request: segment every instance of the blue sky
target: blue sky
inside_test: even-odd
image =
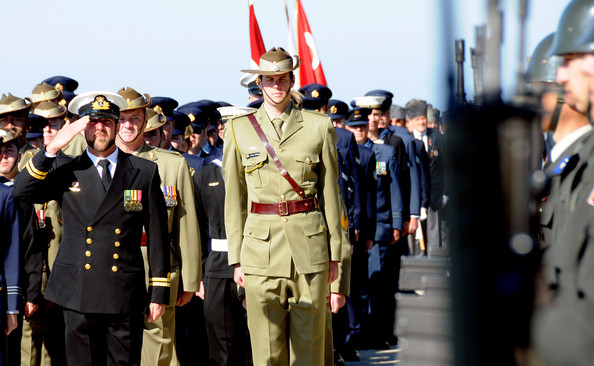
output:
[[[0,93],[10,92],[21,97],[28,96],[36,84],[52,75],[66,75],[79,80],[78,93],[93,90],[115,91],[124,86],[130,86],[143,93],[176,98],[181,104],[198,99],[222,100],[239,105],[247,105],[247,91],[239,85],[240,69],[249,68],[248,0],[190,1],[129,0],[93,2],[70,0],[52,2],[35,0],[5,2],[0,13],[0,31],[3,36],[3,60],[0,64]],[[445,69],[455,38],[466,38],[466,92],[469,99],[473,97],[469,47],[474,46],[474,27],[486,22],[486,0],[302,0],[312,31],[329,86],[336,97],[347,102],[371,89],[387,89],[395,94],[394,102],[403,105],[411,98],[424,98],[443,110],[446,106]],[[525,53],[528,57],[539,41],[554,30],[567,0],[534,0],[530,2]],[[519,0],[500,0],[505,17],[502,77],[505,97],[513,96],[517,59],[517,9]],[[253,0],[266,48],[288,45],[284,0]],[[449,32],[444,23],[449,9],[451,19]],[[287,0],[291,8],[295,0]]]

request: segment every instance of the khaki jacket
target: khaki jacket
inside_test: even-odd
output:
[[[319,113],[300,109],[292,105],[285,121],[283,136],[280,141],[263,107],[254,113],[264,132],[282,164],[292,177],[304,190],[306,195],[318,197],[321,209],[311,212],[294,214],[289,216],[250,214],[250,202],[273,203],[285,200],[299,200],[299,196],[281,175],[252,126],[246,115],[229,121],[225,127],[225,140],[223,162],[226,189],[225,212],[225,224],[229,247],[229,265],[240,263],[244,273],[269,276],[290,277],[292,264],[299,274],[327,271],[329,261],[340,261],[342,237],[340,215],[340,197],[337,184],[338,178],[336,139],[334,128],[329,117]]]
[[[147,159],[157,164],[161,182],[161,190],[165,186],[175,186],[177,193],[177,204],[172,207],[167,207],[168,221],[168,228],[171,238],[174,257],[181,261],[181,275],[183,286],[183,291],[190,292],[195,292],[199,290],[202,272],[200,236],[195,205],[193,183],[187,161],[178,152],[153,148],[144,143],[133,155]],[[171,293],[172,299],[178,295]],[[172,270],[176,263],[172,263]]]

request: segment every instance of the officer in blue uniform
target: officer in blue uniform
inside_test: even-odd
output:
[[[199,156],[203,158],[212,157],[222,156],[222,149],[211,144],[208,140],[208,130],[211,125],[216,125],[220,118],[220,113],[215,109],[219,106],[214,102],[207,100],[200,100],[202,101],[191,102],[177,108],[177,110],[186,114],[190,119],[193,132],[190,138],[188,153]]]
[[[158,105],[166,118],[166,122],[161,128],[162,137],[160,145],[155,147],[159,147],[166,150],[172,150],[171,142],[172,136],[172,132],[174,128],[175,122],[175,117],[174,110],[178,107],[179,103],[175,99],[168,97],[159,97],[152,97],[151,102],[150,108],[154,108]]]
[[[171,148],[176,151],[180,152],[183,156],[187,160],[191,170],[193,172],[197,171],[203,167],[204,163],[204,158],[197,155],[193,155],[181,149],[186,138],[186,133],[188,129],[193,129],[190,125],[191,121],[187,114],[181,112],[176,110],[174,113],[174,126],[172,132],[172,141],[174,141]],[[174,145],[178,140],[178,148],[175,148]],[[179,142],[181,142],[181,146],[180,147]]]
[[[377,220],[374,244],[370,251],[369,262],[369,284],[368,289],[371,311],[369,321],[363,330],[363,337],[370,342],[370,346],[374,348],[389,348],[388,342],[393,338],[393,330],[395,306],[394,296],[397,289],[398,275],[402,245],[393,245],[400,241],[400,233],[403,223],[403,214],[406,205],[402,195],[400,171],[394,148],[388,145],[373,143],[367,136],[369,121],[368,117],[371,112],[370,108],[355,108],[350,111],[346,121],[347,127],[355,136],[357,143],[372,149],[376,157],[375,172],[377,183]]]
[[[352,133],[344,129],[336,129],[337,139],[337,150],[339,154],[339,178],[338,183],[346,207],[348,211],[349,227],[349,237],[352,245],[354,244],[358,236],[361,227],[359,214],[361,210],[361,203],[359,183],[359,175],[357,171],[357,163],[359,156],[356,142]],[[330,112],[337,112],[335,109],[331,110],[329,102],[333,92],[326,86],[315,83],[303,86],[298,91],[303,94],[303,108],[309,109],[328,114],[334,121],[335,117],[342,118],[346,118],[346,110],[344,115],[337,115]]]
[[[20,248],[21,234],[19,223],[19,215],[17,211],[17,207],[12,198],[12,190],[4,184],[0,184],[0,230],[3,236],[2,245],[2,264],[0,274],[0,314],[7,314],[0,317],[1,336],[0,345],[0,365],[4,366],[6,358],[6,337],[18,326],[19,302],[19,298],[22,296],[19,278],[21,265],[19,249]],[[0,129],[0,149],[4,143],[4,139],[8,144],[9,138],[14,141],[14,136],[11,131]]]

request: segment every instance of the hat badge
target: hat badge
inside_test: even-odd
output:
[[[319,97],[319,93],[318,90],[314,89],[311,93],[311,95],[313,98],[317,98]]]
[[[281,69],[280,68],[277,63],[278,62],[274,61],[272,66],[272,70],[275,72],[277,72]]]
[[[354,116],[356,117],[360,117],[361,114],[359,110],[355,110],[357,111],[354,111]]]
[[[191,122],[194,122],[196,118],[195,117],[191,112],[189,115],[188,113],[188,117],[189,117]]]
[[[134,107],[130,98],[126,98],[126,102],[127,102],[129,108],[133,108]]]
[[[330,108],[330,113],[332,114],[336,114],[338,111],[336,106],[334,105],[333,104]]]
[[[55,89],[61,91],[63,91],[63,87],[61,83],[56,83],[55,85]]]
[[[62,99],[58,104],[61,106],[66,106],[67,102],[65,99]]]
[[[105,100],[105,96],[100,95],[95,98],[95,100],[91,105],[92,109],[95,110],[109,110],[110,106],[109,102]]]

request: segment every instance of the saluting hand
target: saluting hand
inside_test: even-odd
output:
[[[56,135],[54,139],[46,146],[46,152],[52,155],[55,155],[64,147],[78,134],[85,130],[86,126],[90,121],[89,115],[81,118],[74,122],[67,121],[60,131]]]

